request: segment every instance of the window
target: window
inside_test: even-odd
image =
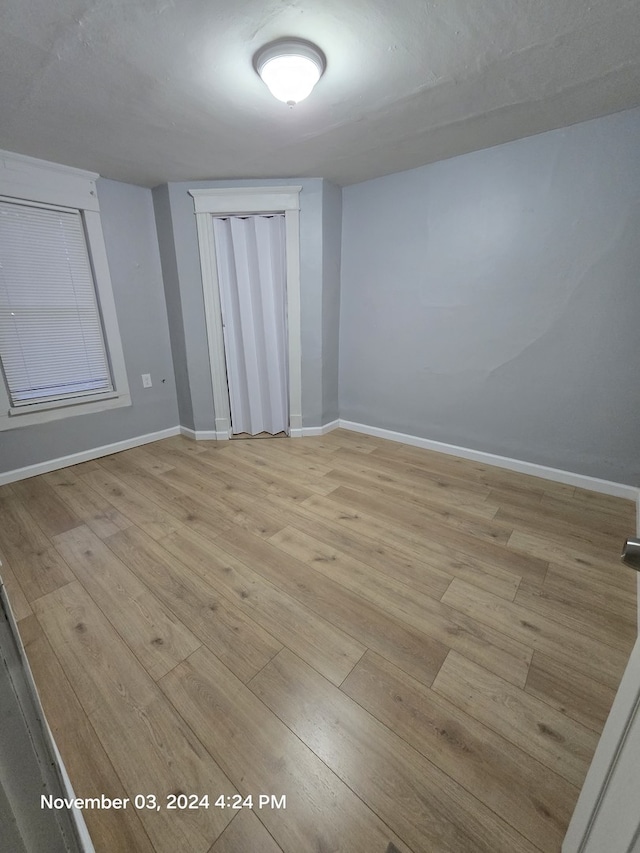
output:
[[[93,178],[98,176],[7,154],[5,160],[0,159],[0,339],[2,378],[0,385],[0,430],[130,404]]]

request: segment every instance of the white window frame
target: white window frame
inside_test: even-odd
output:
[[[228,439],[231,432],[231,421],[226,369],[222,321],[213,224],[213,215],[223,215],[285,213],[286,275],[288,348],[289,411],[289,433],[293,438],[302,436],[301,335],[300,300],[299,196],[302,186],[274,186],[206,189],[190,189],[189,193],[193,198],[197,226],[210,363],[212,379],[215,417],[215,434],[217,439]]]
[[[68,208],[80,212],[83,221],[87,245],[103,327],[105,343],[114,387],[112,391],[32,404],[13,408],[4,378],[0,370],[0,431],[131,405],[131,400],[103,234],[96,188],[98,174],[0,150],[0,196],[12,201]]]

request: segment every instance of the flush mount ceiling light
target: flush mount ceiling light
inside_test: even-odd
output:
[[[326,62],[324,55],[318,47],[306,41],[290,38],[279,40],[263,47],[254,55],[254,66],[257,72],[274,97],[292,107],[309,95],[325,70]]]

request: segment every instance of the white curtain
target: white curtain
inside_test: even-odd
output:
[[[286,304],[285,220],[283,214],[265,215],[215,217],[213,222],[224,333],[225,352],[233,434],[246,433],[253,435],[263,432],[274,434],[289,429]]]

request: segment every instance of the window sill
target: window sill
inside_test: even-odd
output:
[[[114,395],[89,402],[58,405],[54,408],[47,408],[48,403],[38,409],[27,412],[22,409],[9,409],[0,416],[0,431],[4,431],[68,418],[79,415],[97,413],[111,409],[130,406],[132,400],[127,392],[119,395]]]

